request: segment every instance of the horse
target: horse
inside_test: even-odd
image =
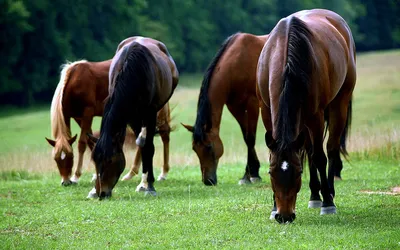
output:
[[[89,62],[84,60],[68,63],[62,66],[61,76],[52,100],[51,107],[51,121],[52,135],[55,140],[45,138],[53,148],[53,157],[57,165],[62,179],[61,184],[66,186],[77,183],[82,173],[83,158],[87,145],[92,151],[94,144],[87,138],[86,133],[92,133],[91,127],[94,116],[102,116],[104,111],[104,101],[108,94],[108,74],[112,59],[100,62]],[[162,139],[164,147],[164,164],[162,168],[162,172],[158,179],[163,180],[165,179],[169,170],[169,150],[170,114],[168,102],[158,115],[158,120],[160,135]],[[74,176],[71,177],[73,166],[73,150],[72,145],[75,141],[77,136],[71,137],[70,121],[72,117],[81,128],[78,147],[79,157],[77,167]],[[138,171],[139,164],[134,164],[125,179],[131,179]],[[140,150],[136,156],[140,158]],[[126,134],[130,137],[130,132]]]
[[[356,53],[354,40],[350,28],[342,17],[332,11],[321,9],[299,11],[280,20],[271,32],[268,40],[263,47],[259,60],[257,70],[257,92],[260,102],[262,119],[266,130],[265,137],[265,142],[270,150],[270,168],[269,172],[274,196],[274,207],[270,216],[280,223],[291,222],[296,218],[295,209],[297,194],[301,187],[301,180],[303,168],[302,155],[307,154],[309,161],[311,195],[309,203],[309,207],[321,208],[320,214],[333,214],[337,212],[334,200],[335,193],[334,186],[334,174],[340,172],[342,165],[340,153],[347,155],[345,142],[350,128],[352,114],[351,109],[352,95],[356,81]],[[327,153],[329,161],[328,176],[326,172],[327,158],[322,148],[326,129],[330,132],[327,144]],[[321,203],[319,191],[324,199]],[[328,123],[325,128],[325,119]]]
[[[153,166],[154,146],[153,140],[156,132],[157,113],[169,100],[178,84],[179,74],[174,61],[164,44],[151,38],[136,36],[124,40],[120,44],[110,66],[109,77],[109,95],[106,102],[102,119],[99,138],[88,135],[95,145],[92,154],[92,159],[95,164],[97,176],[95,185],[96,195],[101,199],[112,197],[112,191],[125,167],[125,157],[122,147],[125,139],[126,127],[129,125],[138,137],[136,142],[141,149],[143,171],[141,184],[137,186],[136,191],[145,191],[146,194],[155,195]]]
[[[257,124],[259,113],[259,105],[256,93],[256,71],[258,59],[264,44],[269,35],[259,36],[246,33],[236,33],[225,40],[218,51],[205,72],[198,100],[196,121],[194,126],[182,124],[187,130],[193,133],[192,142],[192,147],[199,159],[202,176],[202,180],[205,185],[217,185],[217,170],[218,162],[223,153],[223,144],[219,136],[221,118],[224,105],[226,104],[230,112],[239,124],[245,142],[247,146],[247,162],[244,175],[239,181],[239,185],[253,183],[261,180],[259,173],[260,164],[255,150],[256,132]]]

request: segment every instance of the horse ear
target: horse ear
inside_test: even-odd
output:
[[[68,142],[71,146],[76,140],[77,136],[77,133],[75,136],[68,140]]]
[[[45,138],[49,144],[53,147],[55,147],[55,143],[57,143],[53,140],[49,139],[46,137]]]
[[[88,139],[94,143],[97,143],[98,139],[99,138],[97,138],[90,133],[87,133]]]
[[[269,131],[265,133],[265,141],[268,148],[273,151],[274,150],[277,148],[276,142],[273,138],[272,133],[272,131]]]
[[[188,131],[193,133],[194,131],[194,127],[192,126],[181,123],[181,125],[187,129]]]

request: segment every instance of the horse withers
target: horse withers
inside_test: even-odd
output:
[[[302,152],[306,150],[309,158],[310,168],[310,184],[311,194],[309,207],[321,207],[321,214],[337,213],[333,198],[335,194],[334,185],[334,176],[339,174],[342,167],[340,152],[346,153],[345,140],[351,119],[351,105],[352,95],[356,80],[356,57],[355,44],[349,27],[343,18],[331,11],[320,9],[300,11],[280,20],[271,33],[260,55],[257,72],[257,93],[260,99],[263,122],[267,131],[265,137],[266,143],[270,150],[270,176],[274,197],[275,207],[271,214],[279,223],[292,222],[295,218],[295,209],[297,194],[300,189],[303,166],[301,158]],[[327,151],[329,162],[328,176],[326,170],[327,159],[323,149],[325,118],[328,122],[329,137],[327,144]],[[318,178],[317,169],[319,173],[320,181]],[[322,194],[322,203],[319,192]]]
[[[193,133],[193,149],[196,153],[199,159],[202,176],[202,180],[205,185],[217,185],[217,172],[218,162],[223,153],[223,144],[219,136],[221,118],[224,105],[226,104],[228,108],[239,124],[241,129],[244,140],[247,146],[247,162],[244,175],[239,181],[239,184],[244,184],[256,182],[261,180],[259,173],[260,164],[255,149],[256,131],[259,113],[259,105],[256,93],[256,71],[258,58],[268,35],[262,36],[257,36],[245,33],[236,33],[225,40],[221,47],[213,59],[205,73],[200,92],[198,101],[196,122],[194,126],[182,125]]]
[[[125,156],[122,148],[128,124],[139,138],[135,141],[141,148],[143,171],[141,184],[137,187],[137,191],[143,191],[155,196],[153,165],[154,147],[153,139],[156,131],[157,113],[169,100],[178,83],[178,72],[175,64],[165,45],[159,41],[150,38],[138,37],[132,37],[122,41],[112,61],[109,73],[109,95],[107,99],[102,120],[99,138],[89,137],[96,143],[91,155],[95,164],[97,176],[95,187],[97,196],[101,199],[111,197],[112,191],[125,167]]]

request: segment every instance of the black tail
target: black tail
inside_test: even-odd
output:
[[[236,33],[225,40],[221,46],[219,50],[209,65],[204,75],[200,91],[198,103],[197,108],[197,115],[193,135],[193,140],[196,142],[203,141],[205,134],[205,132],[210,130],[212,126],[211,121],[211,105],[208,96],[208,91],[212,75],[217,64],[227,48],[230,46],[235,39],[240,33]]]
[[[106,102],[100,130],[101,135],[94,150],[93,156],[107,158],[112,155],[113,145],[112,147],[113,139],[119,139],[124,140],[126,131],[127,124],[145,107],[149,105],[155,90],[154,83],[155,84],[153,63],[155,59],[147,48],[139,43],[134,42],[123,48],[115,65],[122,65],[120,72],[117,67],[110,68],[111,73],[116,75],[109,84],[110,92]]]
[[[304,22],[293,16],[289,21],[288,29],[287,52],[287,59],[283,75],[283,83],[282,90],[279,102],[279,109],[277,117],[277,143],[280,151],[287,149],[292,142],[296,139],[295,137],[297,122],[297,115],[301,108],[302,104],[306,101],[309,86],[309,77],[311,74],[313,65],[310,40],[312,34]]]
[[[349,155],[348,154],[346,147],[346,142],[350,131],[352,119],[352,100],[350,100],[348,107],[346,124],[340,139],[340,152],[345,156]]]

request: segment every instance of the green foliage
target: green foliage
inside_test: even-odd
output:
[[[59,78],[60,65],[67,60],[72,61],[84,58],[91,61],[103,61],[112,57],[119,42],[127,37],[135,35],[149,36],[161,40],[166,44],[175,60],[180,72],[202,73],[225,38],[238,31],[262,35],[270,32],[278,20],[296,11],[314,8],[326,8],[337,12],[349,23],[359,50],[386,49],[400,47],[400,8],[397,0],[380,1],[376,0],[264,0],[232,1],[190,0],[117,0],[113,1],[79,0],[74,2],[41,0],[0,0],[0,56],[4,59],[0,67],[0,104],[11,104],[27,106],[39,101],[49,102]]]

